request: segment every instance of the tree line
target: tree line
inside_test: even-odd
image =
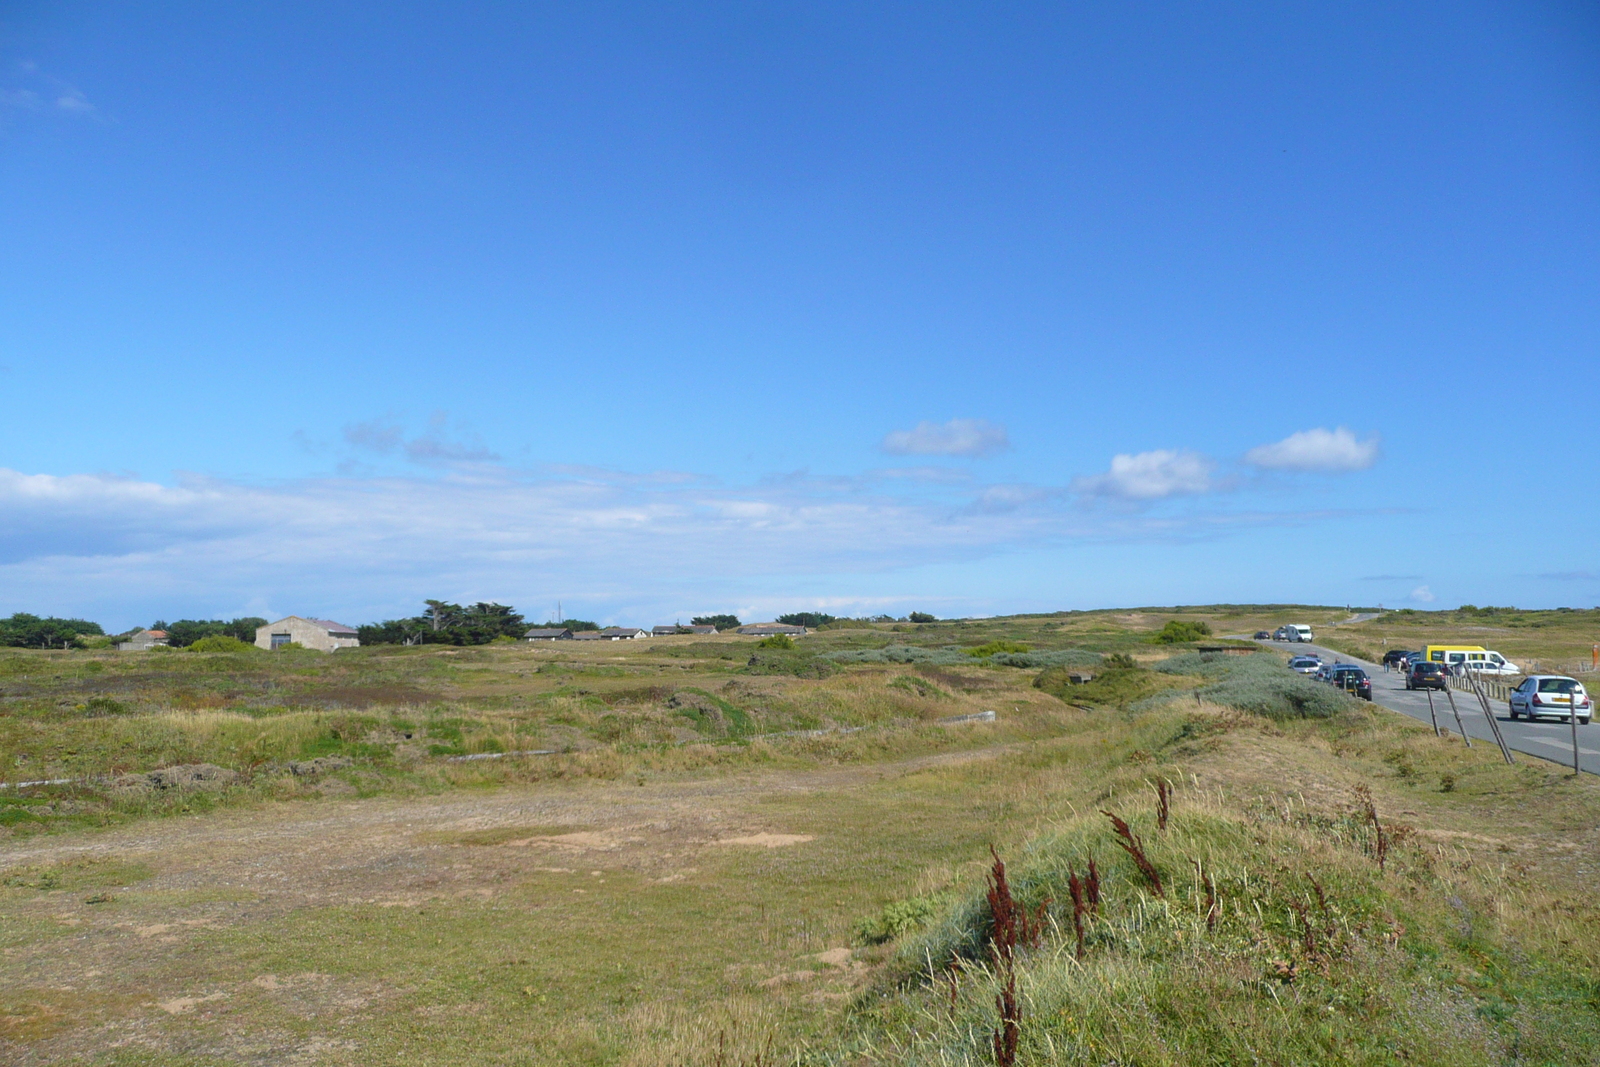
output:
[[[0,619],[0,647],[39,648],[69,648],[81,645],[84,637],[105,635],[100,625],[86,620],[70,618],[42,617],[19,611],[8,618]]]
[[[512,607],[488,601],[465,606],[441,600],[425,600],[423,611],[415,616],[362,625],[357,630],[362,645],[399,644],[481,645],[500,639],[521,640],[530,625]],[[0,620],[0,647],[41,648],[85,647],[88,638],[106,637],[101,625],[83,619],[44,617],[21,612]],[[259,617],[241,617],[228,620],[184,619],[154,622],[148,629],[164,631],[171,647],[187,647],[209,637],[228,637],[254,644],[257,629],[270,621]],[[836,621],[835,616],[817,612],[798,612],[777,616],[777,622],[814,628]],[[714,626],[720,631],[733,631],[743,624],[733,613],[693,616],[693,624]],[[567,619],[542,625],[579,632],[600,630],[600,626],[591,620]],[[933,622],[934,616],[914,611],[909,617],[911,622]],[[871,621],[896,621],[888,616],[877,616]]]

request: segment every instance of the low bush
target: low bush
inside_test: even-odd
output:
[[[1200,621],[1169,620],[1162,629],[1150,638],[1152,643],[1165,644],[1176,644],[1192,642],[1211,635],[1211,629],[1208,623]]]
[[[212,635],[198,639],[184,648],[185,652],[208,653],[220,652],[231,653],[260,651],[256,646],[229,635]]]
[[[865,944],[881,944],[921,928],[936,915],[939,909],[934,901],[925,897],[914,897],[886,904],[878,915],[862,920],[856,924],[854,931],[856,941]]]
[[[1061,667],[1088,667],[1102,664],[1103,660],[1100,654],[1080,649],[1066,649],[1050,651],[1011,653],[1003,652],[990,656],[990,662],[1000,665],[1029,669]],[[1129,659],[1128,666],[1135,665]]]
[[[929,649],[915,646],[891,645],[880,649],[851,649],[823,653],[819,658],[835,663],[845,664],[860,663],[887,663],[949,665],[971,664],[971,659],[957,649]]]
[[[965,654],[970,657],[977,658],[984,658],[992,656],[998,653],[1025,653],[1031,651],[1031,646],[1018,642],[1006,640],[993,640],[981,645],[965,649]]]
[[[765,638],[758,642],[756,647],[763,649],[772,649],[789,650],[795,647],[794,641],[786,634],[777,634]]]

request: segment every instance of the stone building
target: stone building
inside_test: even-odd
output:
[[[117,642],[115,646],[118,651],[142,651],[158,646],[169,646],[169,641],[167,632],[160,630],[141,629],[130,634],[126,640]]]
[[[258,628],[254,645],[262,649],[273,650],[290,643],[316,650],[330,652],[343,648],[358,647],[360,642],[356,631],[348,626],[328,620],[312,619],[291,616]]]

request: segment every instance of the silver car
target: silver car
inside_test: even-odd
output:
[[[1527,678],[1511,692],[1509,700],[1511,718],[1516,719],[1525,714],[1531,722],[1547,714],[1568,720],[1576,713],[1578,723],[1587,725],[1591,720],[1594,705],[1582,684],[1573,678],[1553,675],[1535,675]]]
[[[1315,674],[1322,664],[1318,656],[1312,655],[1292,657],[1288,663],[1288,667],[1297,673],[1304,674]]]

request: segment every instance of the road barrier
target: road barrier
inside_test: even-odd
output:
[[[1465,674],[1459,675],[1452,673],[1446,679],[1448,685],[1457,690],[1475,693],[1474,682],[1489,698],[1508,702],[1513,687],[1502,681],[1479,676],[1469,677]]]

